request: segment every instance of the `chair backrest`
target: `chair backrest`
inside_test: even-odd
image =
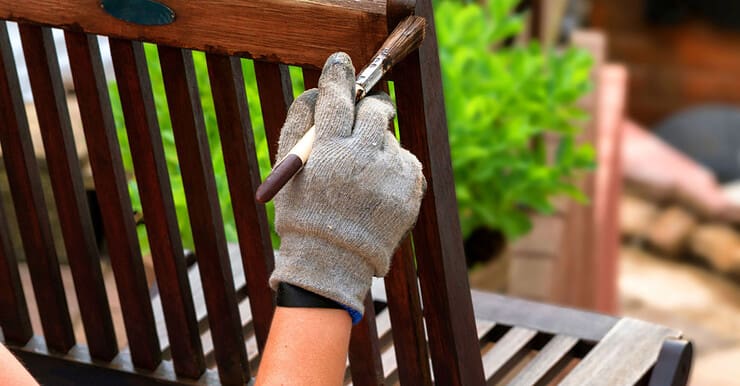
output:
[[[293,97],[287,64],[302,67],[305,88],[315,87],[323,60],[334,51],[347,51],[359,67],[367,62],[393,25],[412,11],[427,18],[429,29],[422,48],[392,69],[401,143],[421,159],[429,185],[416,228],[397,251],[386,284],[400,383],[409,384],[479,385],[484,382],[459,227],[431,5],[429,0],[365,1],[323,0],[288,2],[278,0],[166,1],[168,9],[151,0],[0,1],[0,19],[18,22],[53,193],[86,339],[86,348],[76,344],[45,201],[6,24],[0,24],[0,146],[43,330],[33,332],[13,250],[7,237],[5,215],[0,216],[0,319],[4,340],[18,353],[32,353],[73,365],[94,360],[95,372],[103,368],[172,380],[216,379],[207,369],[186,264],[166,159],[176,156],[164,152],[158,117],[166,111],[156,109],[143,42],[156,43],[204,296],[219,379],[224,384],[243,384],[253,373],[247,356],[218,192],[228,188],[258,349],[264,347],[275,302],[266,281],[273,266],[273,251],[265,207],[255,202],[254,193],[260,177],[253,135],[264,135],[274,158],[279,131]],[[114,329],[77,155],[51,26],[63,29],[107,245],[128,341],[128,351],[119,353]],[[142,256],[107,83],[96,35],[108,36],[117,89],[166,326],[169,349],[164,355],[142,263]],[[372,305],[363,322],[354,328],[350,348],[350,367],[354,385],[382,384],[383,375]],[[204,96],[214,104],[222,154],[211,154],[204,118],[192,50],[205,52],[211,95]],[[244,58],[252,59],[260,99],[247,102],[243,72]],[[229,186],[217,186],[212,165],[213,157],[223,157]],[[248,104],[259,103],[265,133],[253,133]]]

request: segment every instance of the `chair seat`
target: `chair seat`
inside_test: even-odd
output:
[[[471,292],[475,313],[477,331],[486,380],[489,385],[507,384],[520,386],[546,384],[556,381],[563,385],[631,385],[647,382],[666,342],[672,340],[684,343],[681,332],[659,325],[630,318],[622,318],[535,302],[476,290]],[[372,294],[378,310],[375,319],[381,350],[381,361],[386,384],[396,384],[398,380],[397,364],[391,331],[390,315],[386,306],[387,299],[383,279],[374,279]],[[229,245],[231,261],[250,365],[255,371],[259,363],[259,354],[253,329],[246,288],[246,282],[237,245]],[[205,304],[200,286],[200,274],[196,263],[188,269],[208,367],[215,367]],[[154,291],[153,302],[163,352],[167,353],[169,346],[158,294]],[[345,384],[352,384],[348,368]],[[673,371],[672,379],[680,378]],[[682,384],[657,382],[652,384]]]

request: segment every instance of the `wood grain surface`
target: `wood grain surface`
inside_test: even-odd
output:
[[[254,200],[256,189],[260,182],[260,176],[252,130],[250,122],[241,64],[238,58],[212,54],[207,54],[207,60],[210,80],[222,147],[231,198],[238,235],[250,304],[254,317],[254,327],[260,352],[265,346],[274,308],[273,293],[268,284],[269,276],[274,267],[273,250],[265,207]]]
[[[3,336],[7,341],[18,344],[26,344],[33,334],[25,296],[20,280],[17,263],[17,258],[8,238],[8,230],[4,209],[0,204],[0,306],[3,311],[0,315],[0,326]]]
[[[350,369],[353,385],[366,386],[379,385],[383,385],[383,371],[375,315],[372,296],[369,293],[365,301],[365,311],[363,319],[357,325],[353,326],[351,335],[349,351],[348,355],[350,364]]]
[[[599,343],[588,354],[562,382],[561,386],[570,386],[592,384],[596,376],[600,384],[620,386],[635,385],[656,362],[663,343],[667,339],[680,337],[680,332],[661,326],[629,318],[624,318],[619,321]]]
[[[263,119],[269,154],[272,165],[276,162],[275,158],[277,154],[280,132],[287,115],[288,110],[293,101],[293,94],[289,69],[287,65],[264,62],[255,60],[254,67]]]
[[[511,382],[509,386],[515,386],[542,385],[547,384],[552,378],[571,358],[568,354],[578,342],[578,338],[562,335],[556,335],[542,348],[532,361],[528,363],[517,375]]]
[[[149,27],[125,22],[108,15],[99,5],[99,0],[76,0],[54,1],[35,0],[13,1],[0,1],[0,19],[21,21],[132,40],[145,41],[180,47],[298,65],[320,68],[331,53],[342,50],[348,53],[355,63],[366,63],[382,43],[388,33],[385,14],[385,1],[318,0],[302,1],[267,0],[212,0],[204,1],[170,0],[165,2],[175,13],[175,21],[169,25]]]
[[[536,335],[537,331],[521,327],[513,327],[487,352],[483,354],[482,358],[487,384],[492,385],[498,385],[508,371],[512,369],[523,356],[527,353],[526,348],[528,344]]]
[[[4,124],[0,126],[0,143],[3,148],[3,160],[5,164],[16,213],[24,213],[18,219],[24,249],[33,281],[33,289],[36,301],[48,305],[39,310],[47,346],[51,351],[66,352],[76,343],[73,332],[60,272],[58,258],[54,245],[38,169],[26,115],[21,96],[17,72],[5,24],[0,24],[0,111]]]
[[[174,367],[177,374],[195,379],[202,374],[205,368],[202,349],[196,322],[191,287],[188,280],[181,238],[179,231],[161,137],[145,57],[143,45],[139,42],[111,39],[110,46],[130,149],[135,155],[132,159],[141,200],[153,263],[165,318]]]
[[[178,157],[180,165],[195,249],[208,311],[208,319],[213,339],[215,356],[222,384],[241,384],[250,378],[236,298],[232,270],[228,254],[223,219],[219,205],[212,162],[196,80],[192,54],[190,51],[172,47],[159,46],[159,55]]]
[[[410,236],[404,239],[394,255],[390,270],[385,279],[386,292],[390,295],[387,299],[391,322],[393,326],[392,333],[395,353],[398,361],[403,364],[398,370],[400,383],[404,385],[432,385],[426,337],[424,329],[422,309],[416,272],[414,265],[414,255],[412,242]]]
[[[429,340],[429,349],[433,364],[435,382],[446,385],[484,385],[483,369],[477,343],[474,317],[458,215],[450,157],[438,52],[435,37],[431,0],[419,0],[416,7],[416,14],[427,18],[427,30],[426,37],[418,52],[411,53],[407,58],[395,66],[392,74],[395,82],[401,143],[420,159],[428,185],[426,194],[422,202],[418,221],[413,233],[414,244],[421,287],[424,313]]]

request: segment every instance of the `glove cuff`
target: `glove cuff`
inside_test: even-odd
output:
[[[271,287],[275,290],[280,282],[288,283],[335,301],[361,313],[364,313],[364,301],[372,282],[373,270],[363,257],[337,246],[322,239],[288,234],[281,239],[281,247],[275,257],[275,269],[269,281]]]

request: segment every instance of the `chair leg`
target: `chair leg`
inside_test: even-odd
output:
[[[693,347],[691,342],[680,340],[666,340],[662,347],[650,379],[649,386],[684,386],[687,384],[691,368],[693,356]]]

